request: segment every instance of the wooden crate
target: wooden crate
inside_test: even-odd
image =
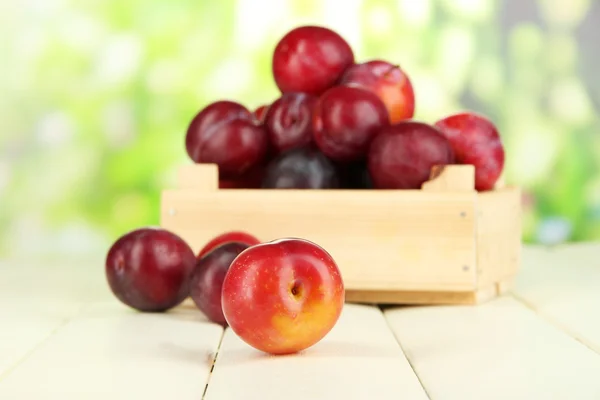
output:
[[[480,193],[474,190],[474,168],[466,164],[434,168],[430,180],[423,185],[421,190],[308,190],[218,189],[218,170],[215,165],[194,164],[181,167],[178,176],[178,188],[162,192],[160,224],[184,238],[196,252],[214,236],[229,230],[249,231],[263,241],[284,237],[300,237],[313,241],[326,249],[337,262],[344,280],[347,302],[402,304],[474,304],[490,299],[508,289],[520,263],[521,233],[520,189],[500,186],[493,191]]]

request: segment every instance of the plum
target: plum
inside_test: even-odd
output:
[[[274,49],[272,61],[272,70],[275,82],[282,93],[293,92],[302,92],[314,95],[319,95],[337,83],[346,69],[355,62],[353,51],[344,38],[334,31],[325,27],[308,25],[298,27],[290,31],[281,38]]]
[[[200,258],[197,262],[190,281],[190,295],[197,308],[205,314],[211,321],[225,326],[227,323],[223,314],[221,302],[221,293],[224,279],[231,264],[236,257],[243,251],[250,247],[249,243],[235,242],[222,243],[211,249]]]
[[[345,303],[345,287],[341,272],[332,256],[322,247],[315,243],[301,238],[288,238],[284,237],[248,248],[237,256],[231,264],[222,285],[222,303],[223,312],[230,329],[243,341],[258,350],[270,354],[290,354],[299,352],[312,346],[325,337],[337,323]]]
[[[345,85],[359,87],[370,90],[379,96],[386,106],[392,124],[412,118],[415,110],[415,93],[411,82],[405,71],[398,66],[383,60],[372,60],[370,61],[353,65],[346,70],[340,84]]]
[[[194,268],[196,259],[194,252],[182,238],[175,234],[162,228],[147,227],[137,229],[126,233],[115,241],[109,250],[106,258],[105,271],[109,286],[114,295],[123,303],[139,311],[152,312],[158,312],[165,311],[180,304],[189,295],[189,279]]]
[[[260,240],[253,235],[249,233],[242,231],[228,231],[220,234],[215,237],[205,244],[203,248],[199,252],[197,258],[201,258],[209,252],[215,248],[225,243],[230,242],[235,242],[244,243],[250,245],[255,245],[260,243]]]
[[[301,148],[297,148],[281,154],[270,163],[267,169],[262,186],[263,188],[284,189],[330,189],[339,187],[339,180],[334,163],[313,146],[308,146]]]
[[[266,155],[268,148],[268,140],[266,132],[254,115],[247,109],[238,103],[225,100],[212,103],[201,110],[193,119],[188,128],[186,136],[186,149],[189,156],[195,163],[213,163],[218,165],[220,178],[237,177],[262,161]]]
[[[321,151],[328,157],[335,161],[348,162],[360,160],[366,157],[371,142],[381,129],[389,125],[389,116],[385,105],[377,95],[368,90],[354,87],[336,86],[323,94],[319,99],[313,115],[313,126],[315,142]]]
[[[472,112],[463,112],[443,118],[434,124],[449,141],[454,151],[457,163],[462,164],[469,164],[475,166],[475,188],[479,191],[492,190],[503,171],[505,159],[504,148],[498,131],[495,125],[486,117]]]
[[[422,184],[430,178],[431,169],[435,165],[445,165],[454,163],[454,154],[450,143],[437,128],[425,123],[416,121],[404,121],[383,129],[373,141],[368,155],[368,167],[375,188],[382,189],[420,189]]]
[[[285,93],[270,106],[265,117],[265,124],[271,145],[276,154],[298,147],[302,147],[311,143],[313,139],[312,124],[312,117],[314,108],[317,101],[317,97],[303,93]]]

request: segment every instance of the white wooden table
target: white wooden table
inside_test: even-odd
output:
[[[245,345],[230,331],[210,323],[194,308],[185,306],[166,314],[141,314],[130,310],[114,300],[106,284],[101,257],[95,262],[71,260],[44,263],[17,261],[0,263],[0,400],[34,399],[129,399],[232,399],[236,400],[353,399],[439,399],[476,400],[558,399],[573,400],[600,399],[600,244],[577,244],[550,250],[532,247],[524,249],[522,269],[513,292],[480,306],[393,307],[382,311],[374,307],[347,304],[336,328],[321,342],[301,355],[273,357],[261,354]]]

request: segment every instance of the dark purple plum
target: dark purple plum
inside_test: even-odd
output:
[[[337,86],[322,94],[314,111],[313,120],[314,140],[321,151],[328,157],[337,162],[350,162],[365,159],[370,145],[373,139],[382,128],[389,126],[389,114],[382,100],[374,93],[365,89],[354,87]]]
[[[373,186],[372,182],[366,161],[360,161],[346,164],[341,164],[337,166],[338,174],[341,183],[340,186],[346,189],[372,189]]]
[[[285,93],[270,106],[266,114],[264,123],[269,136],[270,142],[276,153],[279,153],[299,147],[303,147],[311,143],[313,139],[312,122],[312,114],[318,98],[314,96],[303,93],[294,93]]]
[[[422,184],[429,179],[432,167],[436,165],[454,164],[454,153],[449,141],[437,128],[425,123],[414,121],[403,121],[382,130],[373,141],[369,152],[368,163],[369,171],[376,189],[420,189]]]
[[[273,160],[267,167],[262,186],[263,188],[280,189],[327,189],[338,188],[340,183],[334,163],[313,146],[308,146],[301,148],[297,148],[281,154]]]
[[[196,306],[213,322],[226,326],[227,324],[223,314],[221,299],[221,292],[224,279],[230,266],[233,261],[239,254],[251,245],[247,243],[237,242],[225,242],[215,247],[198,259],[190,283],[190,295]]]
[[[196,258],[194,252],[184,240],[172,232],[159,228],[148,227],[134,230],[121,236],[110,248],[106,257],[105,272],[109,286],[114,295],[123,303],[139,311],[152,312],[158,312],[165,311],[180,304],[189,295],[189,279],[194,268]]]
[[[186,135],[186,149],[189,156],[195,163],[209,163],[218,164],[220,178],[238,177],[265,159],[268,148],[268,139],[265,129],[251,112],[243,106],[235,102],[223,100],[212,103],[201,110],[192,120],[188,127]]]

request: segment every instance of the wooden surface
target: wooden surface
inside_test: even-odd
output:
[[[517,270],[520,262],[520,241],[522,236],[521,199],[521,191],[517,188],[506,187],[497,189],[493,192],[482,192],[477,195],[477,231],[476,235],[477,257],[477,287],[485,288],[513,277]]]
[[[326,248],[337,262],[349,289],[397,289],[399,285],[408,290],[467,290],[475,288],[475,214],[476,192],[382,191],[346,190],[329,191],[327,195],[317,190],[283,190],[266,192],[261,190],[231,190],[205,191],[185,189],[163,191],[162,196],[161,226],[178,234],[195,249],[199,249],[212,238],[225,231],[242,230],[250,232],[263,241],[269,241],[285,236],[308,238]]]
[[[106,286],[101,256],[94,260],[64,260],[36,262],[12,261],[0,262],[0,399],[207,399],[290,400],[349,399],[466,400],[535,399],[596,400],[600,398],[600,244],[579,244],[552,249],[524,248],[523,265],[512,292],[480,306],[383,307],[347,304],[336,328],[316,346],[299,355],[271,357],[249,348],[231,332],[211,323],[189,304],[166,314],[140,314],[116,302]]]

